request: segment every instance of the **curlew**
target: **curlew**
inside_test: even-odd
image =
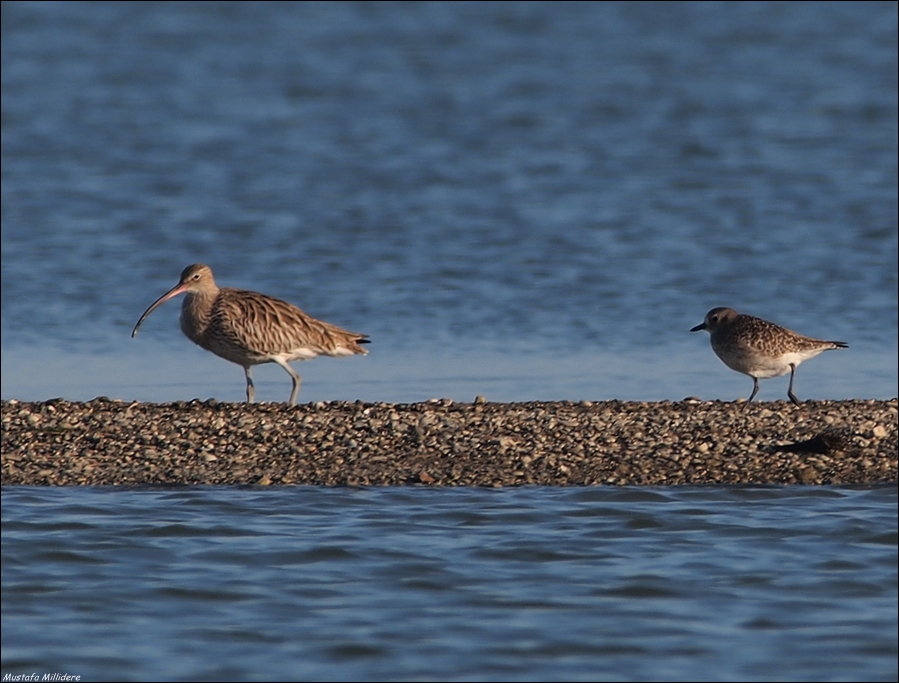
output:
[[[178,284],[151,304],[139,319],[132,332],[132,338],[149,314],[162,303],[185,292],[180,319],[181,330],[195,344],[244,368],[247,382],[247,401],[253,403],[255,391],[251,373],[252,365],[270,362],[278,364],[291,376],[293,384],[289,404],[295,405],[301,379],[288,363],[292,361],[309,360],[320,355],[343,356],[368,353],[360,344],[370,343],[366,335],[351,332],[312,317],[290,303],[256,292],[217,286],[210,268],[202,264],[192,264],[182,271]]]
[[[712,348],[718,357],[730,368],[753,378],[754,386],[748,402],[752,401],[758,391],[758,379],[770,378],[790,373],[788,396],[795,405],[802,405],[793,392],[793,384],[796,367],[802,362],[830,349],[847,348],[848,344],[838,341],[823,341],[798,334],[788,329],[762,319],[739,313],[730,308],[718,307],[708,312],[703,323],[692,328],[691,332],[707,330],[710,334]]]

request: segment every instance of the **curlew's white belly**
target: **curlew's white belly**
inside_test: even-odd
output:
[[[339,346],[332,349],[325,349],[306,347],[299,347],[287,352],[272,354],[267,357],[271,360],[278,360],[284,362],[304,361],[312,359],[322,355],[338,357],[354,355],[354,351]]]

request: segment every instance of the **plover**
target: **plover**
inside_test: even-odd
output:
[[[758,391],[758,379],[771,378],[791,372],[788,395],[793,404],[801,405],[793,392],[793,382],[796,367],[802,362],[830,349],[848,348],[848,344],[838,341],[824,341],[800,335],[788,329],[762,319],[739,313],[730,308],[718,307],[708,312],[703,323],[694,327],[690,331],[709,330],[712,347],[717,356],[730,368],[753,378],[754,386],[748,401],[752,401]]]

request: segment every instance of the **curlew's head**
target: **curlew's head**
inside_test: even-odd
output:
[[[134,337],[143,321],[153,310],[166,301],[182,293],[199,294],[215,294],[218,290],[211,268],[203,264],[193,264],[183,270],[178,284],[160,297],[152,304],[148,308],[139,319],[132,332],[132,337]]]
[[[703,323],[694,327],[689,331],[693,332],[703,330],[708,330],[711,334],[718,328],[732,322],[739,315],[736,311],[730,308],[722,307],[716,307],[707,313]]]

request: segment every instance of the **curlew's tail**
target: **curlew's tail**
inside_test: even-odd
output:
[[[323,351],[326,355],[336,356],[363,355],[368,355],[368,349],[359,345],[371,343],[367,335],[358,335],[354,333],[345,333],[342,339],[335,340],[329,351],[327,348]]]

